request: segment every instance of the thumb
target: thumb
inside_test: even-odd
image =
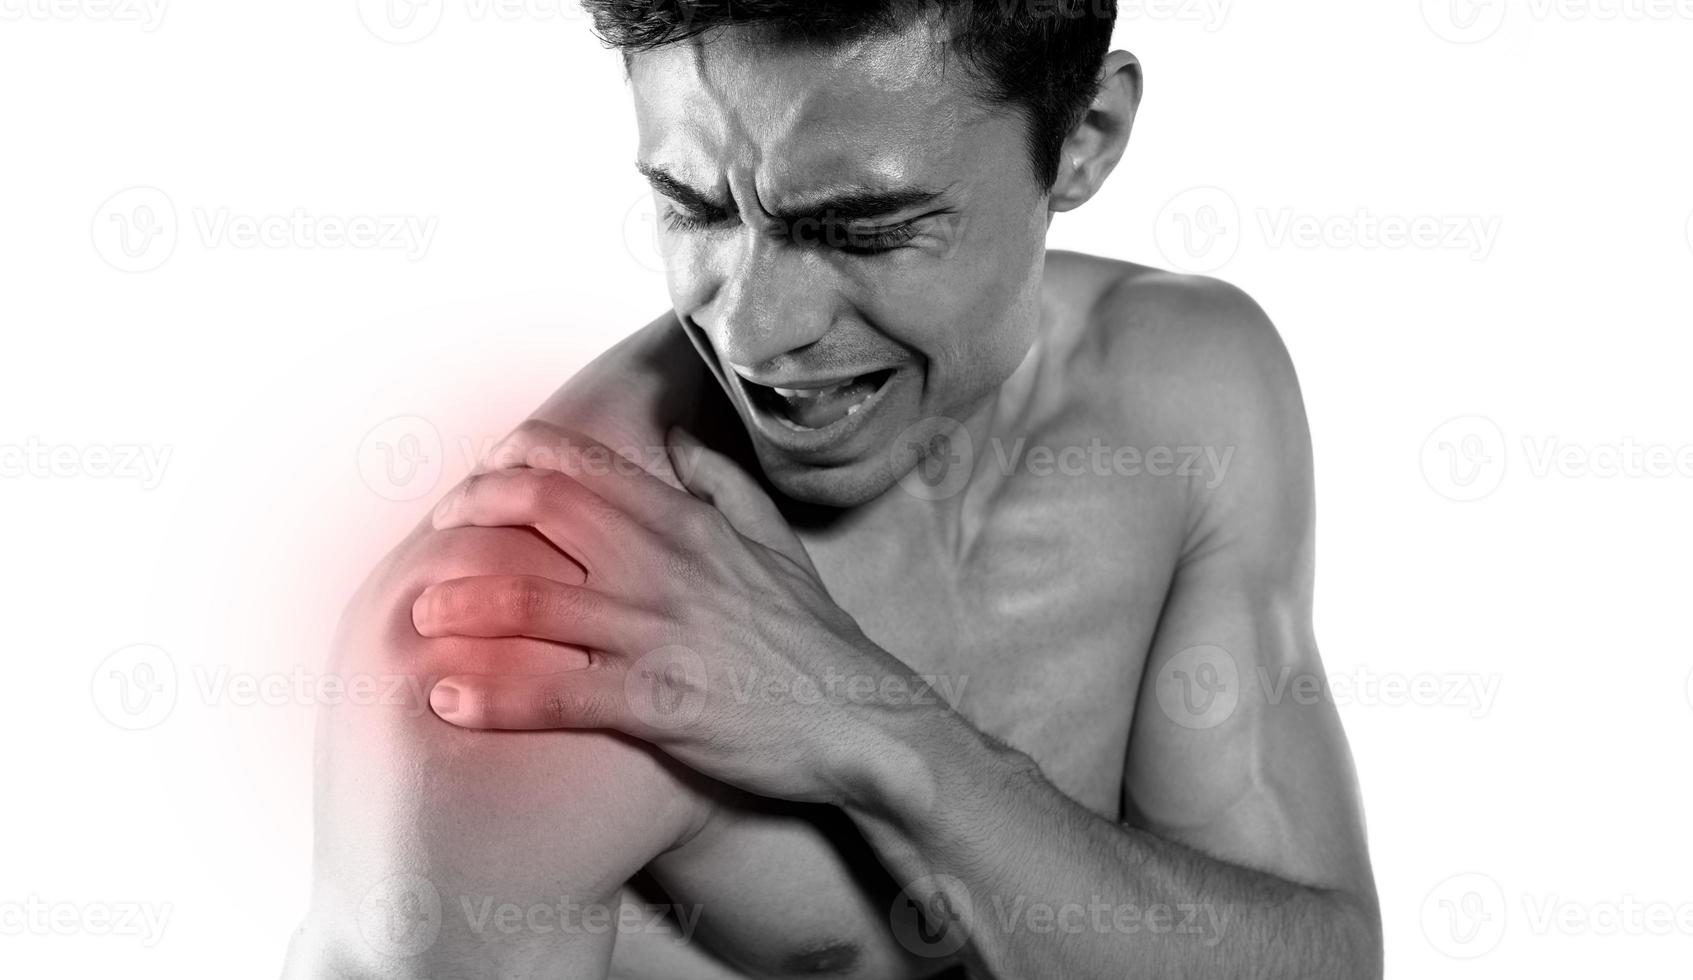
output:
[[[667,437],[667,449],[673,468],[685,487],[694,497],[714,506],[739,533],[793,560],[815,577],[816,571],[803,546],[771,499],[757,483],[729,458],[707,446],[690,433],[678,427],[671,427]]]

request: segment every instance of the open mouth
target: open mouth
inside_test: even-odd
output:
[[[797,432],[810,432],[828,428],[863,410],[883,388],[894,373],[894,369],[883,369],[854,377],[848,380],[820,387],[792,388],[765,386],[740,378],[754,406],[785,427]]]

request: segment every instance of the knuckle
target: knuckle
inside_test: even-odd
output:
[[[485,499],[490,486],[490,473],[477,473],[466,477],[457,487],[449,492],[445,499],[450,501],[456,497],[455,503],[475,505]]]
[[[457,527],[441,530],[431,530],[420,540],[416,551],[408,556],[403,565],[404,577],[399,580],[402,589],[411,584],[421,587],[438,584],[453,579],[493,573],[501,566],[501,554],[510,550],[508,541],[494,529],[471,527]]]
[[[582,714],[576,703],[576,699],[563,690],[555,686],[549,688],[540,695],[538,701],[538,709],[544,720],[555,727],[569,724]]]
[[[517,577],[502,592],[505,617],[515,625],[524,626],[532,625],[546,621],[553,610],[553,599],[549,591],[538,580],[528,577]]]
[[[530,469],[523,472],[518,482],[520,498],[528,512],[535,514],[547,514],[569,509],[571,493],[568,478],[557,472]]]
[[[679,532],[685,540],[696,543],[707,541],[717,532],[719,515],[714,508],[707,506],[687,507],[675,515],[674,519]]]

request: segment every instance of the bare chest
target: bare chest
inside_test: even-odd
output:
[[[910,526],[807,543],[829,590],[872,640],[912,668],[977,727],[1030,755],[1059,789],[1100,814],[1116,818],[1136,691],[1179,551],[1178,498],[1168,487],[1097,470],[1063,473],[989,444],[984,464],[1003,468],[966,523],[966,534],[951,540]],[[947,964],[912,956],[886,928],[898,890],[840,811],[745,799],[726,800],[703,834],[654,869],[671,895],[716,911],[701,918],[699,939],[754,971],[770,975],[887,978],[928,976]],[[1044,442],[1069,445],[1087,436],[1049,432]]]
[[[1164,502],[1110,477],[1053,475],[1024,462],[999,486],[980,522],[952,554],[945,543],[903,534],[895,545],[825,555],[820,563],[840,579],[830,590],[871,639],[929,680],[933,688],[977,727],[1033,757],[1060,789],[1101,814],[1115,815],[1136,691],[1174,565],[1177,542],[1156,517]]]

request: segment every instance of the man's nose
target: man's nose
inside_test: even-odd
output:
[[[708,329],[720,355],[735,365],[754,368],[812,344],[827,332],[834,316],[828,292],[814,263],[801,250],[760,230],[745,228],[740,230],[737,252],[728,266],[712,307]]]

